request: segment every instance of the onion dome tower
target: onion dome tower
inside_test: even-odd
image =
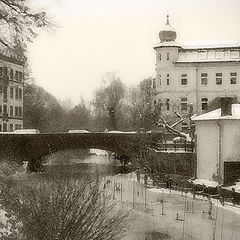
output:
[[[176,32],[171,26],[169,22],[169,15],[167,15],[167,19],[166,24],[164,29],[159,32],[159,36],[161,43],[166,42],[168,42],[175,41],[177,36]]]

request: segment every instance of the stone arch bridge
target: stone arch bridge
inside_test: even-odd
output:
[[[0,161],[15,161],[20,162],[25,161],[29,161],[29,165],[34,169],[36,169],[40,159],[43,157],[56,152],[69,149],[88,148],[95,148],[110,151],[128,156],[139,155],[141,149],[147,149],[147,146],[151,145],[162,140],[162,133],[107,133],[94,132],[90,133],[51,133],[29,134],[14,134],[12,133],[0,134]]]

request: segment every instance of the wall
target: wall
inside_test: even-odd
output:
[[[218,160],[219,138],[219,131],[218,126],[216,121],[198,121],[196,123],[197,145],[197,178],[204,179],[213,180],[213,174],[217,174]]]

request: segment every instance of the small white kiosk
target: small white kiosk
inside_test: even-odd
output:
[[[231,104],[231,98],[223,98],[221,102],[221,108],[215,110],[192,118],[196,124],[196,131],[197,139],[196,143],[197,155],[197,178],[199,179],[212,180],[222,184],[224,180],[224,162],[229,161],[239,161],[240,151],[240,104]]]

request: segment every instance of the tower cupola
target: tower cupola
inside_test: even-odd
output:
[[[176,32],[171,26],[169,22],[169,15],[167,15],[167,19],[166,24],[164,29],[159,32],[159,37],[161,42],[166,42],[175,41],[177,36]]]

